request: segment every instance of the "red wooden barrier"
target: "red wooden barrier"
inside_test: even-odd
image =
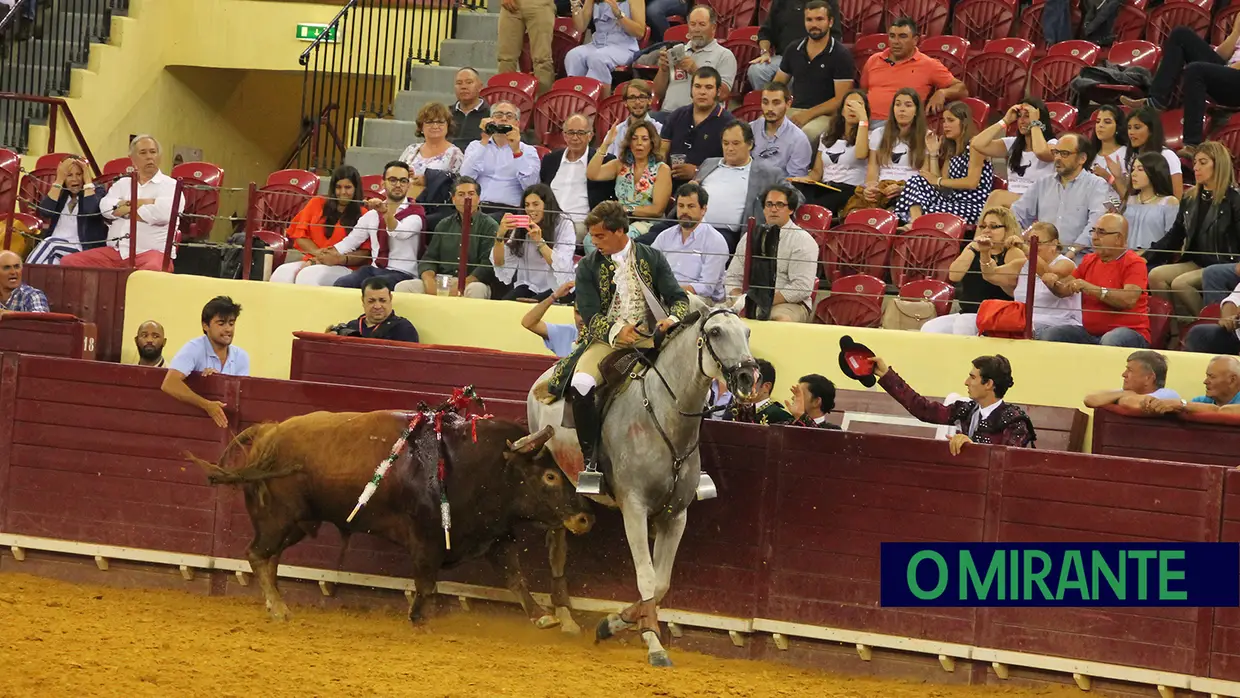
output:
[[[1131,410],[1114,406],[1107,406],[1094,411],[1093,452],[1097,454],[1233,466],[1240,465],[1240,420],[1230,423],[1220,423],[1209,418],[1190,415],[1175,417],[1148,417]]]
[[[94,359],[97,347],[97,329],[93,323],[86,323],[71,315],[56,313],[14,313],[6,315],[0,326],[0,352],[9,352],[83,359]]]
[[[1207,541],[1240,539],[1240,475],[1222,468],[1170,462],[974,446],[953,458],[943,444],[920,439],[708,422],[703,426],[702,458],[719,485],[720,498],[695,504],[666,607],[745,619],[755,618],[1142,667],[1240,680],[1240,613],[1235,609],[898,609],[878,606],[879,544],[884,541],[1074,541],[1143,540]],[[184,449],[213,460],[232,433],[215,428],[206,416],[161,394],[159,370],[39,356],[0,355],[0,530],[7,533],[243,559],[251,529],[237,492],[207,486],[202,474],[180,457]],[[227,403],[234,432],[252,423],[318,410],[412,409],[421,398],[436,403],[443,395],[296,382],[219,376],[195,382],[196,390]],[[597,509],[600,523],[586,538],[571,537],[569,575],[573,594],[625,602],[637,597],[619,515]],[[406,555],[388,544],[359,535],[352,539],[342,570],[397,576],[408,575]],[[291,548],[283,563],[333,569],[340,549],[334,530]],[[546,553],[537,534],[525,533],[525,565],[537,589],[547,589]],[[474,563],[445,574],[447,580],[498,585],[488,569]],[[489,412],[520,418],[524,402],[488,400]]]
[[[95,355],[100,361],[116,363],[120,361],[123,343],[130,340],[123,336],[126,285],[131,269],[103,269],[64,267],[57,265],[30,265],[23,268],[23,282],[46,293],[52,312],[72,315],[96,326],[98,333]]]

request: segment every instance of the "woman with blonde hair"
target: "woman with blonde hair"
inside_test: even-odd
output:
[[[1236,265],[1240,260],[1240,191],[1236,190],[1231,155],[1221,143],[1207,140],[1198,147],[1194,156],[1193,169],[1197,184],[1183,194],[1175,220],[1167,234],[1152,244],[1144,254],[1151,268],[1149,275],[1150,290],[1170,297],[1176,308],[1177,315],[1196,318],[1203,307],[1202,293],[1203,271],[1211,265]]]
[[[1054,293],[1041,278],[1048,272],[1062,278],[1071,277],[1076,267],[1074,261],[1062,253],[1063,248],[1057,228],[1049,222],[1036,222],[1021,236],[1010,237],[1004,243],[1004,248],[1021,250],[1025,258],[1016,257],[1004,264],[986,263],[981,264],[983,278],[999,286],[1017,302],[1028,303],[1028,278],[1031,265],[1036,263],[1033,301],[1033,332],[1036,339],[1044,329],[1060,325],[1081,325],[1081,295],[1076,293],[1062,298]],[[1032,238],[1038,239],[1037,258],[1032,260],[1028,258]]]
[[[941,121],[942,135],[931,133],[926,135],[927,159],[920,173],[908,180],[904,192],[895,208],[895,212],[902,222],[910,223],[925,214],[942,212],[956,215],[967,221],[976,219],[981,212],[993,186],[993,170],[989,159],[970,145],[976,131],[971,110],[964,102],[956,101],[945,106]]]
[[[982,302],[990,299],[1013,300],[1012,293],[999,284],[995,278],[988,279],[982,274],[985,269],[1003,266],[1026,257],[1019,247],[1008,247],[1004,244],[1009,238],[1021,236],[1018,220],[1008,207],[993,206],[985,209],[979,218],[974,239],[950,265],[948,275],[951,282],[957,285],[958,312],[931,319],[922,326],[921,332],[964,335],[976,335],[977,312]]]
[[[449,140],[455,131],[455,123],[447,106],[437,102],[429,102],[419,111],[416,121],[416,136],[424,138],[423,142],[409,145],[399,158],[410,167],[411,179],[409,197],[416,197],[425,185],[425,170],[432,169],[458,174],[464,158],[463,152]]]

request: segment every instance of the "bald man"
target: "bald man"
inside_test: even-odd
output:
[[[1053,223],[1061,234],[1061,239],[1066,246],[1064,254],[1075,259],[1078,253],[1090,245],[1091,233],[1099,219],[1107,210],[1107,203],[1114,197],[1108,182],[1085,169],[1085,162],[1092,157],[1086,142],[1079,135],[1070,133],[1061,136],[1052,148],[1056,176],[1041,178],[1011,206],[1023,229],[1038,221]]]
[[[1181,412],[1216,412],[1240,414],[1240,359],[1234,356],[1216,356],[1209,363],[1203,383],[1206,389],[1205,394],[1194,398],[1190,401],[1182,400],[1153,400],[1149,407],[1154,411],[1165,414]]]
[[[11,250],[0,251],[0,319],[12,312],[50,312],[49,304],[44,293],[22,282],[22,272],[23,264],[21,258]]]
[[[1062,325],[1044,328],[1035,337],[1047,341],[1127,347],[1142,349],[1149,348],[1151,339],[1148,312],[1148,274],[1145,261],[1127,247],[1128,223],[1120,214],[1108,213],[1101,216],[1091,230],[1091,245],[1095,251],[1086,255],[1070,276],[1059,276],[1053,273],[1046,274],[1041,278],[1056,296],[1064,298],[1080,293],[1082,310],[1082,325]]]
[[[139,356],[139,360],[137,365],[160,368],[165,367],[165,359],[162,354],[166,341],[164,329],[160,323],[149,319],[140,325],[134,340]]]

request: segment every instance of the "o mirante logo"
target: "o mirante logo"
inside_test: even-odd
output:
[[[927,543],[881,543],[881,606],[886,607],[938,606],[943,607],[1046,606],[1079,607],[1151,606],[1240,607],[1240,543]]]

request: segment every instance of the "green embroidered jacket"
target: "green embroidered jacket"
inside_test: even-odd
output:
[[[791,424],[796,421],[790,412],[779,402],[772,399],[760,410],[755,412],[753,405],[746,405],[734,399],[727,412],[728,421],[767,425],[780,425]]]
[[[610,258],[596,250],[592,250],[576,265],[575,306],[582,317],[583,327],[581,334],[571,353],[557,362],[548,387],[555,396],[562,397],[569,383],[579,357],[592,342],[607,343],[611,324],[607,318],[616,289],[614,278],[616,265]],[[648,246],[631,240],[632,252],[636,256],[637,270],[640,280],[658,301],[666,314],[682,319],[689,314],[688,296],[677,281],[664,254]],[[652,313],[648,311],[645,330],[652,332],[656,323]]]

